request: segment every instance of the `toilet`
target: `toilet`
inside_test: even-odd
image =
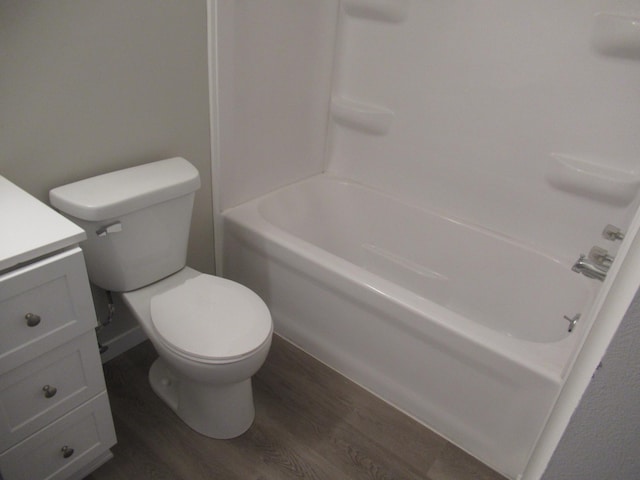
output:
[[[97,286],[120,295],[160,355],[150,368],[149,379],[153,391],[192,429],[209,437],[223,439],[239,436],[251,426],[255,416],[251,379],[265,361],[271,344],[273,325],[269,310],[257,294],[236,282],[199,272],[186,266],[186,254],[195,192],[200,186],[199,172],[186,159],[176,157],[104,174],[50,190],[51,205],[83,228],[88,238],[82,245],[90,280]]]

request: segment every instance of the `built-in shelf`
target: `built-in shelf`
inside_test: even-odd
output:
[[[404,21],[406,17],[409,6],[409,0],[343,0],[343,7],[346,14],[352,17],[382,22],[397,23]]]
[[[560,190],[617,206],[624,206],[630,203],[636,196],[640,187],[640,176],[638,172],[623,170],[587,161],[569,155],[553,153],[548,166],[546,177],[549,183]]]
[[[390,110],[380,106],[358,102],[342,97],[333,97],[331,104],[331,114],[333,121],[343,126],[363,133],[367,133],[373,135],[383,135],[388,132],[393,121],[394,113]]]
[[[597,13],[594,19],[594,26],[592,36],[592,44],[595,50],[599,53],[606,56],[636,60],[640,60],[640,17],[629,16],[617,14],[605,13]]]

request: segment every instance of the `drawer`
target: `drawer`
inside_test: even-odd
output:
[[[90,331],[78,338],[40,356],[0,376],[0,452],[19,442],[59,417],[93,397],[106,388],[94,332]]]
[[[90,464],[105,453],[116,441],[107,395],[105,391],[92,400],[84,404],[37,433],[0,455],[0,467],[1,477],[5,480],[17,480],[66,479],[74,473]]]
[[[48,350],[68,341],[78,335],[94,328],[97,324],[82,251],[77,247],[4,274],[0,278],[0,374]]]

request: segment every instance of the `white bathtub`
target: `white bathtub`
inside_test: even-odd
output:
[[[224,212],[224,275],[245,284],[260,294],[272,310],[277,332],[510,478],[516,478],[523,470],[563,382],[563,377],[588,326],[586,313],[600,284],[570,271],[570,266],[500,235],[406,205],[378,191],[320,174]],[[565,316],[572,317],[580,312],[583,319],[570,334]]]

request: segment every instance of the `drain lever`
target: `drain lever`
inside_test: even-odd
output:
[[[581,316],[579,312],[571,318],[566,315],[562,317],[569,322],[568,332],[572,332]]]

